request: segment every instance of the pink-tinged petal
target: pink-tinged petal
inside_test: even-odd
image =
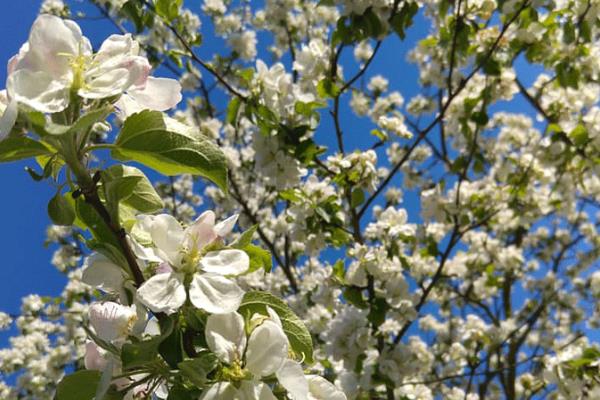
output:
[[[218,237],[214,231],[214,224],[215,216],[212,211],[206,211],[199,216],[186,230],[185,237],[186,235],[186,247],[189,249],[195,248],[196,249],[200,249],[214,241]]]
[[[209,252],[200,260],[200,267],[203,271],[223,275],[238,275],[247,271],[250,263],[249,256],[244,251],[235,249],[226,249],[222,250]]]
[[[121,92],[134,87],[145,85],[149,76],[151,66],[146,58],[139,55],[139,45],[137,41],[133,40],[130,34],[124,35],[112,35],[103,42],[98,52],[94,57],[94,65],[85,73],[88,78],[96,77],[115,69],[124,69],[128,71],[126,83],[121,88]]]
[[[84,365],[86,369],[90,370],[94,370],[103,371],[107,364],[107,361],[103,354],[104,351],[97,346],[94,342],[88,341],[85,346]]]
[[[140,302],[154,312],[164,312],[168,314],[174,313],[185,303],[186,295],[182,274],[167,273],[156,275],[147,280],[137,291],[137,297]]]
[[[165,273],[169,273],[173,272],[173,270],[171,266],[167,263],[166,262],[162,262],[156,269],[156,273],[159,274]]]
[[[165,78],[148,77],[143,88],[133,88],[128,90],[128,95],[138,104],[141,109],[146,109],[158,111],[166,111],[175,107],[182,99],[181,86],[177,80]]]
[[[242,289],[233,281],[220,275],[214,274],[207,273],[203,274],[195,274],[192,279],[189,289],[189,296],[190,300],[194,306],[213,314],[222,314],[236,311],[241,303],[244,293]]]
[[[235,214],[215,225],[214,229],[217,235],[221,237],[224,237],[231,233],[238,219],[239,215]]]
[[[212,210],[208,210],[203,212],[200,216],[198,216],[194,222],[194,224],[201,223],[208,224],[212,226],[214,226],[216,218],[215,214]]]

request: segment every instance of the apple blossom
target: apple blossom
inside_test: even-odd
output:
[[[207,211],[198,217],[191,225],[184,229],[176,219],[167,214],[140,217],[136,226],[141,233],[149,236],[154,253],[148,257],[148,261],[162,263],[164,269],[146,281],[137,291],[138,299],[152,310],[158,312],[172,313],[178,310],[188,298],[193,305],[212,313],[227,313],[237,309],[244,293],[234,281],[226,276],[243,274],[249,268],[249,259],[246,253],[237,249],[219,249],[211,251],[210,246],[219,241],[231,231],[237,219],[235,215],[215,225],[215,214],[211,211]]]
[[[206,335],[208,347],[227,365],[224,375],[233,380],[242,380],[240,389],[222,382],[217,383],[210,388],[202,398],[207,400],[212,399],[224,399],[228,396],[245,396],[237,393],[258,393],[258,399],[275,398],[268,387],[260,379],[275,374],[279,382],[289,393],[295,399],[303,399],[308,397],[308,383],[305,378],[302,369],[298,363],[288,358],[288,340],[282,329],[280,319],[274,311],[268,309],[271,318],[254,315],[249,323],[251,327],[255,324],[259,324],[251,330],[249,337],[246,337],[246,332],[244,318],[236,312],[225,314],[217,314],[209,316],[206,323]],[[255,398],[256,394],[245,394],[251,398]]]
[[[171,79],[149,77],[151,67],[147,59],[139,54],[139,44],[129,35],[112,35],[102,43],[98,51],[94,54],[90,43],[75,22],[47,14],[42,14],[36,20],[31,29],[29,39],[8,63],[7,94],[8,104],[1,120],[2,135],[6,136],[14,123],[17,104],[45,113],[55,113],[65,110],[68,106],[73,93],[87,100],[103,99],[119,96],[127,92],[122,108],[125,114],[145,109],[164,111],[174,107],[181,99],[179,83]]]

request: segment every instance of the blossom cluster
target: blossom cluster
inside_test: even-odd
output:
[[[20,316],[12,315],[19,333],[0,354],[0,371],[18,376],[17,385],[0,384],[0,397],[51,399],[71,381],[63,375],[68,362],[99,384],[93,392],[132,398],[179,396],[207,399],[517,399],[592,399],[599,396],[600,348],[592,331],[600,326],[600,205],[599,6],[593,1],[491,1],[295,0],[239,1],[87,0],[113,26],[132,31],[111,36],[95,51],[69,16],[98,18],[77,1],[45,0],[28,42],[9,64],[6,92],[2,96],[0,162],[36,156],[44,172],[30,172],[35,180],[52,179],[59,192],[48,207],[55,226],[48,230],[48,242],[58,247],[51,263],[68,276],[68,286],[56,300],[26,297]],[[119,163],[131,160],[170,177],[152,184],[137,167],[106,165],[95,150],[108,148]],[[168,71],[175,79],[151,77],[152,68]],[[200,206],[214,209],[195,216]],[[235,215],[218,223],[216,216]],[[162,114],[180,104],[170,117]]]

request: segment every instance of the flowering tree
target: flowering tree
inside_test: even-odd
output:
[[[9,62],[6,89],[0,97],[0,162],[31,159],[30,175],[36,181],[50,181],[58,190],[48,204],[48,242],[58,244],[52,263],[69,277],[63,293],[55,299],[27,296],[15,323],[19,333],[0,354],[1,399],[192,399],[591,399],[600,398],[600,347],[591,340],[600,322],[599,226],[600,222],[600,3],[590,0],[552,1],[268,0],[264,1],[102,0],[75,1],[45,0],[24,46]],[[415,43],[407,61],[418,67],[420,91],[406,99],[371,66],[378,57],[395,57],[393,42]],[[95,50],[76,22],[101,18],[118,30]],[[203,41],[223,43],[221,53],[202,58]],[[169,178],[153,184],[144,174],[149,168]],[[427,34],[414,39],[415,26],[426,26]],[[4,314],[0,326],[12,326],[11,316]]]

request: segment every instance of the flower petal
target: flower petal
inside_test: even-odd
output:
[[[282,328],[282,324],[281,320],[279,316],[271,307],[267,306],[266,307],[267,313],[268,313],[272,321],[277,324],[280,328]]]
[[[175,266],[179,263],[180,250],[183,242],[184,235],[184,231],[179,222],[173,217],[167,214],[162,214],[153,217],[149,222],[145,220],[145,223],[148,229],[153,242],[160,251],[158,255],[162,258],[169,261]]]
[[[105,256],[99,253],[94,253],[85,260],[82,275],[82,281],[87,284],[94,287],[110,293],[119,293],[122,289],[125,278],[125,273],[121,268]]]
[[[83,35],[79,27],[75,22],[63,19],[47,14],[43,14],[36,19],[32,26],[27,44],[21,50],[15,60],[11,60],[10,69],[11,73],[17,70],[26,69],[30,71],[44,71],[50,75],[52,79],[58,79],[71,73],[71,57],[81,54],[86,55],[91,53],[91,46],[89,42]]]
[[[95,75],[93,75],[86,73],[86,85],[78,90],[78,95],[84,98],[91,99],[102,99],[118,95],[122,93],[131,86],[131,82],[130,71],[124,68],[114,68],[101,71],[97,71]]]
[[[260,377],[269,375],[275,373],[282,365],[288,354],[288,340],[281,328],[272,321],[266,320],[252,332],[248,341],[246,356],[246,368],[256,376]]]
[[[287,359],[276,373],[277,378],[280,384],[287,390],[289,395],[295,400],[305,400],[308,396],[308,383],[307,381],[300,363],[290,359]]]
[[[221,237],[224,237],[228,235],[233,229],[238,219],[239,215],[235,214],[224,220],[215,225],[214,230],[217,235]]]
[[[147,59],[139,55],[139,45],[129,34],[125,35],[112,35],[103,42],[99,51],[94,57],[92,65],[85,73],[86,87],[79,91],[80,96],[88,98],[104,98],[121,94],[132,87],[146,84],[151,67]]]
[[[113,302],[106,302],[102,303],[93,303],[89,309],[89,315],[90,323],[100,338],[109,342],[117,339],[124,338],[128,335],[138,318],[135,304],[129,307]]]
[[[104,350],[100,349],[98,345],[92,341],[88,341],[85,346],[84,365],[86,369],[90,370],[94,370],[103,371],[107,364],[107,361],[103,354]]]
[[[205,334],[208,347],[223,361],[230,364],[235,360],[240,360],[243,352],[246,346],[246,336],[244,328],[244,319],[237,311],[232,313],[211,315],[207,318]]]
[[[162,78],[148,77],[144,88],[133,88],[128,90],[129,96],[139,105],[141,109],[148,109],[158,111],[166,111],[175,107],[182,100],[181,90],[181,86],[177,80],[166,78]]]
[[[192,279],[189,289],[189,298],[193,305],[210,313],[216,314],[220,314],[232,312],[238,309],[244,295],[243,290],[232,280],[216,274],[204,273],[206,274],[195,274]]]
[[[209,389],[205,391],[200,399],[201,400],[241,400],[240,394],[237,389],[229,382],[218,382],[213,384]]]
[[[206,211],[199,216],[186,230],[185,236],[186,238],[186,246],[189,248],[201,249],[216,239],[217,235],[214,231],[214,224],[215,216],[212,211]]]
[[[248,255],[244,251],[235,249],[226,249],[222,250],[209,252],[200,260],[200,268],[205,271],[223,275],[238,275],[247,271],[250,263]]]
[[[10,101],[4,110],[2,115],[0,118],[0,141],[7,137],[10,133],[16,122],[18,115],[18,107],[17,102],[13,100],[14,101]]]
[[[155,248],[143,246],[131,237],[127,237],[129,243],[136,257],[141,260],[151,262],[163,263],[165,261],[156,254]]]
[[[240,385],[239,392],[240,396],[234,399],[239,400],[275,400],[277,399],[273,394],[269,386],[262,382],[250,381],[242,381]]]
[[[310,375],[312,376],[307,376],[309,386],[310,398],[312,400],[346,400],[345,394],[334,385],[330,382],[323,378],[315,375]]]
[[[53,113],[63,111],[69,105],[69,88],[70,82],[67,81],[57,80],[48,73],[44,71],[33,71],[25,69],[19,69],[9,75],[6,83],[8,95],[12,100],[30,107],[37,111],[48,113]]]
[[[103,62],[123,56],[139,56],[139,44],[133,39],[131,34],[119,35],[121,34],[113,34],[104,40],[96,54],[94,61],[99,62]]]
[[[214,212],[212,210],[208,210],[203,212],[200,216],[198,216],[194,222],[194,224],[201,223],[210,224],[208,225],[214,226],[216,217]]]
[[[174,273],[162,273],[154,276],[147,280],[137,291],[137,295],[140,302],[154,312],[163,312],[170,314],[176,311],[185,303],[186,297],[185,288],[183,282],[183,275]]]

